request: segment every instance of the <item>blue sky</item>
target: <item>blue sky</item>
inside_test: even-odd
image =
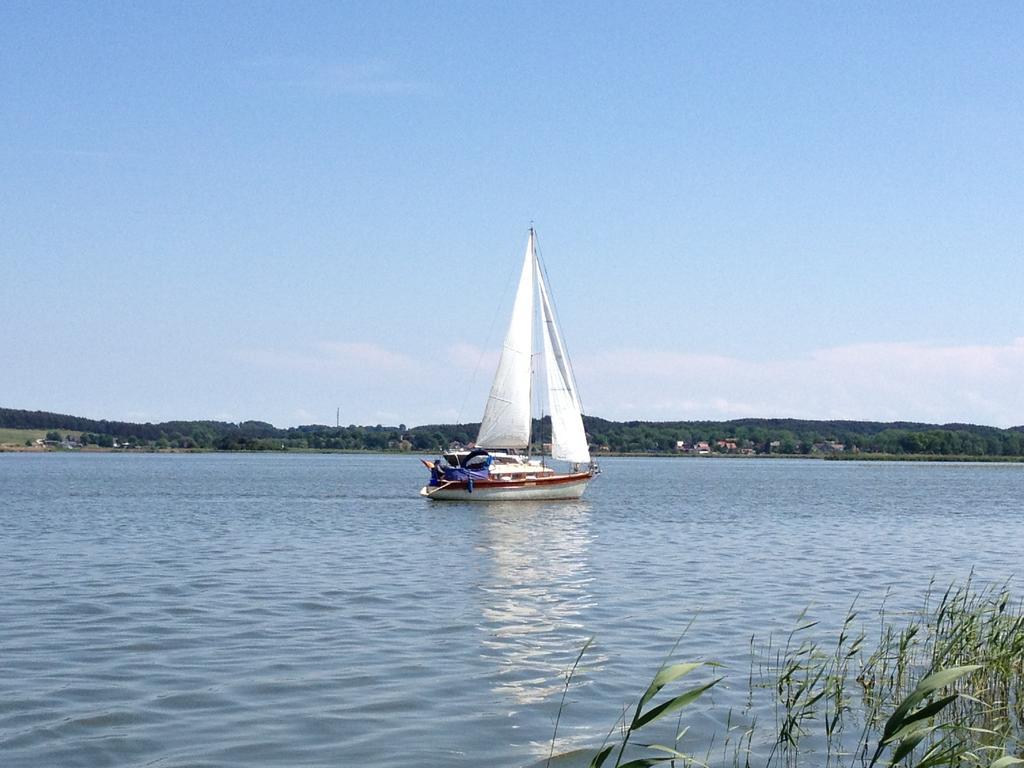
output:
[[[1018,3],[446,3],[12,3],[0,10],[0,405],[120,419],[253,418],[284,425],[331,422],[339,406],[343,423],[417,423],[479,419],[529,223],[534,220],[586,409],[611,419],[716,419],[748,416],[1024,423],[1024,6]]]

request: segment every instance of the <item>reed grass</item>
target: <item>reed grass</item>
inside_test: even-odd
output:
[[[751,639],[750,670],[740,684],[748,687],[744,710],[726,712],[725,726],[704,745],[699,759],[686,744],[685,718],[711,689],[724,682],[715,663],[666,660],[634,704],[629,705],[590,758],[588,768],[639,768],[664,764],[684,768],[715,765],[735,768],[821,766],[932,768],[936,766],[987,766],[995,768],[1023,765],[1024,737],[1024,605],[1012,597],[1008,584],[978,587],[970,579],[937,595],[930,586],[921,608],[906,615],[888,613],[884,601],[877,613],[877,635],[870,643],[862,614],[852,604],[831,643],[822,642],[820,624],[803,611],[782,638]],[[665,719],[675,713],[676,725],[665,744]],[[700,671],[705,673],[697,684],[681,685]],[[774,717],[763,719],[766,697]],[[572,665],[575,672],[590,642]]]

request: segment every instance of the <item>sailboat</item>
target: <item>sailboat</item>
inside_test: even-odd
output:
[[[429,499],[485,501],[578,499],[599,470],[591,456],[583,425],[581,406],[571,365],[557,324],[544,274],[537,255],[535,230],[531,227],[507,333],[474,448],[448,452],[434,461],[423,461],[432,474],[429,482],[419,493]],[[550,458],[569,463],[569,472],[558,472],[543,459],[530,456],[534,367],[533,362],[535,314],[538,310],[547,395],[552,430]]]

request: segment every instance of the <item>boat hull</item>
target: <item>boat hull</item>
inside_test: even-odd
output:
[[[476,502],[526,500],[532,501],[549,500],[573,500],[581,497],[593,475],[590,471],[539,478],[505,481],[480,480],[473,483],[472,492],[468,488],[468,483],[463,481],[445,482],[437,486],[426,486],[420,490],[420,495],[434,500],[467,501]]]

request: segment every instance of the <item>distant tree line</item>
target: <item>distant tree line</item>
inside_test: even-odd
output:
[[[1024,425],[1007,429],[976,425],[960,424],[936,425],[910,422],[826,421],[786,419],[745,419],[726,421],[650,422],[642,421],[616,422],[585,415],[583,423],[594,452],[646,454],[678,452],[678,444],[709,443],[714,453],[741,450],[758,454],[800,455],[814,453],[820,445],[841,445],[844,455],[867,453],[950,456],[1024,456]],[[265,422],[175,421],[152,424],[88,419],[64,414],[0,408],[0,428],[43,429],[59,435],[61,429],[80,434],[79,441],[86,445],[155,449],[246,450],[342,450],[438,452],[454,444],[468,445],[475,437],[480,424],[439,424],[414,427],[381,425],[336,427],[310,425],[281,429]],[[534,420],[535,450],[550,440],[550,419]]]
[[[719,441],[731,441],[760,453],[809,454],[819,445],[830,443],[842,445],[844,453],[868,452],[872,453],[983,456],[1021,456],[1024,452],[1024,426],[1002,429],[986,426],[962,424],[937,425],[911,422],[829,421],[787,419],[747,419],[713,422],[612,422],[593,417],[584,417],[584,424],[593,446],[620,453],[670,452],[675,450],[678,441],[694,444],[701,441],[714,445]]]

